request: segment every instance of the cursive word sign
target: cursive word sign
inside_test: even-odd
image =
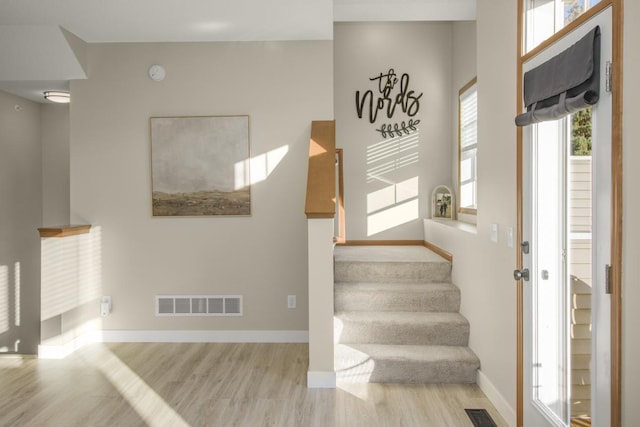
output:
[[[415,116],[420,108],[420,99],[424,93],[417,94],[409,88],[410,76],[405,72],[399,79],[393,68],[386,73],[381,73],[375,77],[369,78],[370,81],[377,82],[378,93],[376,98],[373,90],[368,90],[361,95],[361,91],[356,91],[355,101],[358,116],[361,120],[366,111],[370,123],[375,123],[381,110],[388,119],[393,119],[398,107],[405,114],[411,117]],[[411,119],[407,122],[383,124],[380,129],[376,129],[384,137],[405,134],[415,131],[419,120]],[[397,88],[397,93],[393,93]]]

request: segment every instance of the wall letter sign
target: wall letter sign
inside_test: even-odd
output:
[[[387,119],[393,119],[398,107],[405,114],[411,118],[407,121],[385,123],[375,130],[380,132],[383,138],[407,135],[417,130],[420,120],[412,118],[418,113],[420,106],[420,99],[423,94],[417,94],[409,88],[410,76],[405,72],[399,79],[393,68],[387,72],[368,79],[377,83],[377,95],[374,99],[374,91],[370,89],[363,93],[356,91],[355,100],[358,117],[362,119],[365,113],[370,123],[376,123],[380,110],[384,112]]]

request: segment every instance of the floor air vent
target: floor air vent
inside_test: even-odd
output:
[[[243,316],[242,310],[243,306],[242,296],[238,295],[227,295],[223,296],[215,295],[164,295],[160,296],[156,296],[156,316]]]

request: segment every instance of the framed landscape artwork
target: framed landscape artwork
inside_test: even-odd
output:
[[[249,116],[210,116],[208,117],[155,117],[150,120],[151,132],[152,208],[153,216],[215,216],[219,215],[246,216],[251,214],[251,194],[249,173],[250,155],[249,132]]]

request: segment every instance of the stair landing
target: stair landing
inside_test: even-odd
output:
[[[339,246],[335,247],[334,254],[336,261],[347,262],[443,262],[448,263],[448,261],[425,247],[418,245],[395,246],[389,245],[371,246],[364,245],[360,246]]]

